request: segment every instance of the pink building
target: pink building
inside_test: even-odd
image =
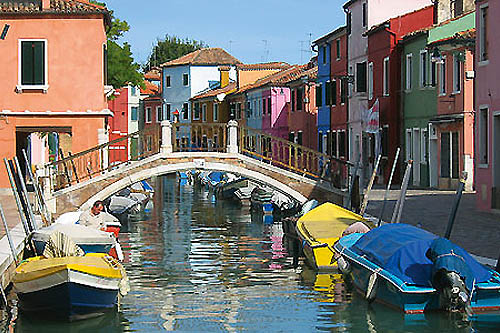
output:
[[[103,7],[85,1],[69,0],[0,1],[0,97],[0,157],[11,158],[16,155],[22,160],[22,148],[32,152],[32,161],[44,162],[45,152],[38,152],[47,144],[52,147],[51,158],[59,158],[62,151],[66,157],[69,152],[75,153],[95,146],[108,140],[105,130],[106,118],[111,115],[107,107],[105,86],[106,80],[106,29],[110,19],[108,11]],[[9,182],[4,168],[0,168],[0,188],[8,187]],[[45,143],[40,140],[30,140],[35,132],[41,138],[50,138]]]
[[[500,28],[500,21],[496,18],[500,17],[500,3],[496,1],[478,0],[476,4],[476,48],[475,61],[476,89],[475,100],[476,112],[475,131],[476,137],[475,172],[477,207],[482,210],[499,209],[500,205],[500,45],[497,41],[497,35]]]

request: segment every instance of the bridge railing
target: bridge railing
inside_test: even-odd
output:
[[[172,142],[173,152],[181,152],[185,151],[196,152],[226,152],[228,144],[228,127],[226,123],[175,123],[172,127]]]
[[[42,176],[48,181],[51,190],[55,191],[92,178],[107,171],[111,170],[122,164],[132,161],[136,161],[160,152],[161,143],[160,128],[158,127],[136,132],[115,140],[110,141],[85,151],[73,155],[70,151],[65,157],[64,152],[60,154],[62,158],[58,160],[45,165],[38,170],[37,174]]]
[[[239,147],[240,153],[262,161],[314,179],[319,179],[331,182],[336,187],[340,189],[344,189],[348,188],[349,168],[353,165],[346,161],[316,151],[307,147],[294,143],[282,138],[272,136],[260,130],[244,127],[240,127],[239,140]]]

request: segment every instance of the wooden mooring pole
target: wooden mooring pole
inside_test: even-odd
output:
[[[409,160],[407,166],[404,176],[400,194],[400,196],[398,200],[394,209],[391,221],[391,223],[399,223],[402,215],[402,213],[404,202],[406,198],[406,194],[409,182],[410,174],[413,162],[412,160]]]
[[[448,224],[445,233],[444,238],[449,239],[451,234],[451,233],[454,223],[459,205],[462,195],[463,191],[465,187],[465,183],[467,179],[467,172],[464,171],[460,180],[459,185],[456,192],[455,198],[449,218]]]
[[[398,147],[396,152],[395,159],[394,159],[391,171],[390,176],[384,196],[383,204],[382,207],[377,225],[378,226],[380,226],[381,222],[382,222],[383,216],[388,198],[389,195],[394,173],[396,168],[399,157],[400,151],[400,147]]]

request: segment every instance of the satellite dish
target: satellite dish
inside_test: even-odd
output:
[[[221,102],[222,102],[226,96],[226,95],[225,93],[221,93],[216,96],[220,103]]]

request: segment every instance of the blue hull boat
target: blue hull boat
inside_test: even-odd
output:
[[[431,310],[438,310],[471,312],[494,311],[500,310],[500,274],[480,264],[461,248],[447,240],[419,228],[404,224],[388,224],[364,234],[355,233],[341,238],[335,243],[334,248],[343,257],[338,266],[352,281],[357,290],[363,294],[368,301],[376,301],[400,309],[409,314],[421,313]]]

